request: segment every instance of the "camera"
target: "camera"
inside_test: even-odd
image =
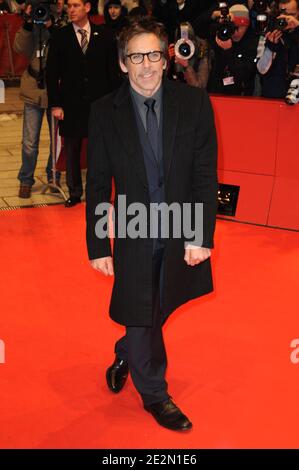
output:
[[[278,13],[275,14],[275,13],[269,17],[268,26],[267,30],[271,31],[277,30],[281,31],[285,31],[284,30],[288,24],[287,20],[284,18],[279,18],[277,17],[283,14],[286,14],[285,9],[281,9]]]
[[[57,0],[30,0],[29,4],[33,7],[32,8],[30,16],[34,23],[37,24],[43,24],[47,22],[51,17],[51,5],[57,4]]]
[[[189,39],[189,24],[187,23],[182,23],[180,26],[180,38],[175,44],[174,51],[175,49],[175,54],[178,58],[188,60],[194,55],[195,50],[195,46],[193,42]]]
[[[237,28],[230,18],[228,4],[225,2],[220,2],[219,5],[219,9],[221,13],[221,14],[220,18],[216,21],[218,21],[216,28],[216,36],[222,41],[226,41],[230,39],[236,30]]]
[[[299,79],[297,78],[291,81],[285,100],[287,104],[292,105],[297,104],[299,101]]]
[[[257,32],[257,33],[262,34],[267,31],[268,19],[269,16],[267,11],[268,7],[268,1],[266,0],[254,0],[253,6],[252,9],[256,14],[256,19],[255,28]]]
[[[269,2],[266,0],[254,0],[253,9],[256,13],[256,29],[259,34],[264,34],[269,31],[271,32],[275,30],[283,31],[288,24],[286,18],[279,18],[277,17],[285,13],[285,9],[278,10],[277,8],[272,8],[269,14],[267,10],[268,10]]]

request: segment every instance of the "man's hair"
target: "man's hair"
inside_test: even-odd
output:
[[[118,41],[118,48],[119,58],[121,62],[125,63],[127,52],[128,44],[131,39],[136,36],[142,34],[155,34],[160,41],[161,50],[167,60],[168,56],[168,39],[165,27],[150,16],[143,16],[145,17],[132,18],[128,23],[122,30],[119,36]]]
[[[90,5],[92,0],[79,0],[85,5],[86,3],[90,3]],[[69,0],[64,0],[66,5],[67,5],[68,1]]]
[[[278,0],[277,2],[278,6],[280,4],[286,4],[291,2],[293,0]],[[299,10],[299,0],[296,0],[297,7]]]

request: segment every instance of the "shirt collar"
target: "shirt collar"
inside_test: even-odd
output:
[[[150,97],[149,97],[142,95],[130,86],[130,89],[133,96],[135,100],[138,104],[139,106],[143,106],[146,99],[151,98],[157,100],[155,101],[160,103],[162,95],[162,82],[161,85],[159,89]]]
[[[87,23],[83,26],[85,27],[80,27],[74,23],[73,24],[74,29],[76,33],[77,34],[80,29],[85,29],[83,30],[87,31],[88,35],[90,34],[91,29],[89,21],[87,21]]]

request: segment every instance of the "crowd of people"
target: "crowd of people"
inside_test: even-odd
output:
[[[21,96],[24,101],[24,116],[22,158],[22,166],[19,173],[20,185],[19,197],[30,198],[38,152],[39,136],[43,116],[46,111],[50,129],[50,113],[60,121],[60,133],[64,136],[67,165],[67,181],[70,197],[65,206],[70,207],[80,201],[82,193],[81,175],[78,161],[83,137],[87,137],[87,124],[90,102],[119,86],[123,77],[117,63],[117,39],[122,30],[132,19],[150,15],[163,24],[167,32],[169,44],[167,55],[168,66],[165,74],[172,80],[180,81],[195,87],[206,88],[209,93],[243,96],[256,96],[285,99],[288,104],[296,104],[299,100],[299,0],[230,0],[223,2],[188,0],[90,0],[69,0],[66,4],[61,0],[54,4],[49,4],[49,18],[43,23],[35,21],[32,10],[39,2],[23,2],[23,0],[3,0],[0,4],[0,10],[4,12],[19,11],[24,17],[24,24],[15,36],[14,51],[27,56],[30,63],[21,80]],[[84,40],[88,49],[82,55],[80,27],[76,25],[73,9],[85,9],[86,17],[81,26],[89,25]],[[90,54],[89,49],[93,50],[94,34],[105,38],[106,43],[99,45],[100,50],[104,49],[108,54]],[[180,53],[179,43],[192,42],[192,53]],[[72,98],[67,95],[70,88],[76,92],[76,107],[68,109],[67,102],[71,104]],[[76,33],[67,38],[71,45],[62,52],[64,36],[75,29]],[[261,31],[261,6],[268,19],[268,23]],[[95,25],[92,18],[100,13],[104,19],[103,24]],[[52,181],[50,152],[47,168],[48,182]],[[70,118],[77,121],[71,129],[68,124]],[[74,40],[77,35],[77,56]],[[70,144],[70,132],[74,135]],[[58,186],[60,177],[58,171],[57,178]],[[58,191],[52,187],[51,191]]]

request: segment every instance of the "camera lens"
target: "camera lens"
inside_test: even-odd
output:
[[[191,49],[188,43],[184,43],[179,46],[178,50],[181,56],[182,55],[184,57],[188,57],[190,55],[191,51]]]
[[[34,13],[36,18],[38,19],[42,19],[45,15],[47,13],[46,9],[42,6],[40,6],[36,8]]]
[[[284,18],[279,18],[281,19],[277,19],[277,29],[281,30],[285,29],[285,28],[287,25],[288,24],[286,19]]]

